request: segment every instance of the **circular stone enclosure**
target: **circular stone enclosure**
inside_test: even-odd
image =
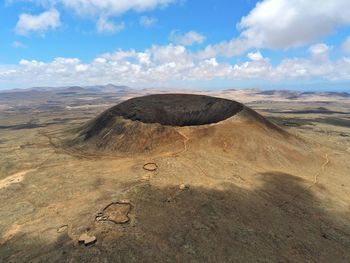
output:
[[[231,100],[207,96],[202,95],[182,94],[159,94],[133,98],[114,106],[101,115],[103,116],[115,117],[120,116],[128,120],[139,121],[145,123],[158,123],[162,125],[173,126],[192,126],[210,124],[219,122],[235,115],[243,109],[243,105],[237,102]]]

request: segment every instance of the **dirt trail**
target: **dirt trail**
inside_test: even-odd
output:
[[[318,177],[324,172],[326,167],[329,163],[330,161],[328,157],[328,154],[325,154],[325,160],[321,167],[321,168],[314,176],[314,180],[312,184],[307,188],[310,189],[317,185],[318,181]],[[286,205],[296,200],[301,194],[299,194],[299,193],[292,197],[290,201],[286,201],[282,203],[279,207],[282,208]]]
[[[325,157],[326,161],[325,162],[322,166],[322,170],[324,171],[326,166],[328,165],[330,161],[329,162],[328,154],[326,154]]]
[[[176,131],[184,138],[183,145],[184,143],[184,149],[180,152],[175,155],[187,152],[188,146],[187,148],[187,143],[190,139],[188,136],[181,131],[179,130]]]
[[[325,154],[325,162],[322,164],[321,169],[316,175],[315,173],[314,181],[313,185],[310,186],[310,188],[317,184],[318,182],[318,178],[321,173],[325,171],[326,166],[328,165],[330,161],[329,162],[328,154]]]
[[[59,141],[61,140],[57,137],[55,137],[46,132],[40,131],[38,133],[46,138],[47,138],[49,145],[58,152],[72,156],[77,158],[90,160],[106,158],[111,159],[118,159],[119,157],[110,156],[106,155],[102,155],[84,154],[77,151],[78,150],[69,149],[65,147],[60,147],[56,142],[55,144],[54,139],[55,139]]]

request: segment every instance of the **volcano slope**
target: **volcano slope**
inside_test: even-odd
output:
[[[67,145],[88,153],[102,153],[122,156],[149,153],[163,153],[167,151],[171,154],[175,154],[174,149],[186,150],[189,139],[192,144],[196,144],[196,148],[204,148],[209,150],[218,146],[230,149],[233,143],[244,147],[243,155],[250,154],[252,159],[257,156],[253,145],[249,145],[253,141],[259,145],[260,150],[264,151],[269,147],[259,140],[269,137],[276,143],[287,143],[289,149],[293,148],[291,142],[298,142],[277,126],[273,124],[254,111],[235,101],[200,95],[172,94],[162,94],[135,98],[126,101],[107,110],[78,130],[76,137],[72,140],[68,138]],[[286,147],[278,147],[282,150]],[[290,154],[284,152],[284,156]],[[250,147],[251,152],[247,152]],[[247,131],[250,135],[246,136]]]
[[[1,227],[0,259],[4,261],[43,262],[348,262],[350,257],[350,227],[349,216],[348,175],[350,170],[345,158],[335,158],[337,152],[330,147],[325,147],[282,129],[244,105],[234,101],[204,96],[180,94],[154,95],[130,99],[107,110],[85,124],[56,131],[42,133],[50,143],[53,157],[27,172],[20,187],[1,185],[2,217],[8,219],[8,225]],[[91,245],[79,244],[79,238],[84,234],[91,238]],[[16,205],[9,204],[6,200],[13,200]]]
[[[240,103],[231,100],[199,95],[177,94],[162,94],[133,98],[107,110],[75,132],[75,136],[72,140],[70,134],[65,144],[78,152],[95,155],[127,156],[131,157],[140,156],[147,154],[165,156],[175,156],[188,151],[188,144],[197,154],[211,152],[216,155],[231,155],[236,162],[240,159],[240,163],[251,162],[261,166],[285,167],[313,162],[316,158],[309,155],[304,141],[286,132],[254,111]]]

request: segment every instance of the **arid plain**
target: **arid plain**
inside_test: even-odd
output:
[[[109,85],[100,87],[49,89],[38,89],[0,93],[0,262],[265,262],[350,262],[350,95],[343,93],[307,93],[283,91],[234,90],[216,91],[193,91],[193,93],[231,99],[242,103],[254,110],[276,125],[276,130],[263,122],[240,113],[226,121],[194,127],[174,127],[179,136],[161,142],[161,150],[120,154],[87,152],[77,147],[68,147],[64,142],[72,131],[81,127],[107,109],[129,98],[166,91],[148,89],[138,90]]]

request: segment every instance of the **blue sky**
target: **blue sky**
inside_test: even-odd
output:
[[[4,0],[0,8],[0,89],[40,86],[91,85],[109,83],[141,87],[263,88],[281,88],[309,90],[350,90],[350,17],[347,10],[350,10],[350,2],[346,0],[257,0],[205,0],[15,0]]]

